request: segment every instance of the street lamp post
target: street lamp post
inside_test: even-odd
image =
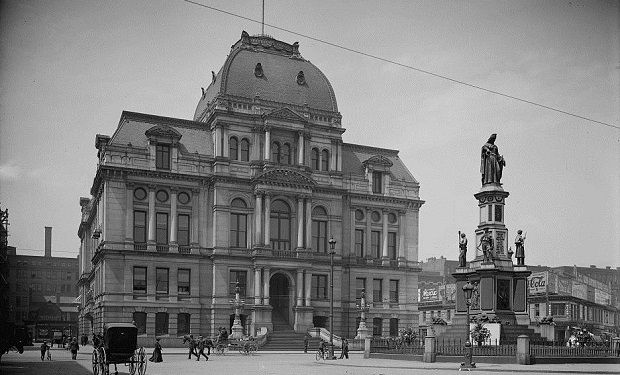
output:
[[[462,287],[464,294],[467,308],[466,323],[466,335],[465,348],[464,352],[465,360],[461,365],[460,369],[466,369],[468,370],[476,367],[474,362],[472,362],[472,346],[470,338],[470,309],[472,293],[475,287],[469,281]]]
[[[332,236],[329,241],[330,249],[330,340],[329,359],[335,359],[334,353],[333,338],[333,332],[334,328],[333,326],[334,312],[333,314],[334,306],[334,260],[336,240]]]

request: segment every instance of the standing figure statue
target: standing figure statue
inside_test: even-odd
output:
[[[492,262],[493,258],[493,254],[494,242],[490,230],[487,228],[481,238],[480,243],[478,247],[480,249],[481,247],[483,254],[483,263]]]
[[[518,230],[517,235],[515,239],[515,246],[516,248],[515,257],[517,260],[517,265],[524,265],[524,260],[525,256],[524,249],[524,243],[526,238],[526,234],[523,234],[522,230]]]
[[[467,244],[468,242],[465,233],[461,233],[459,230],[459,267],[466,267],[466,262]]]
[[[498,147],[494,144],[497,134],[492,134],[485,145],[483,145],[481,152],[481,162],[480,171],[482,175],[482,185],[493,184],[501,185],[500,180],[501,180],[503,168],[506,164],[504,158],[498,153]]]

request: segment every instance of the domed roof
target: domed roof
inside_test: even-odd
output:
[[[338,113],[335,95],[330,83],[323,73],[315,66],[300,56],[297,43],[292,44],[284,43],[266,35],[250,36],[244,31],[239,41],[233,45],[225,63],[218,73],[214,74],[212,82],[204,92],[195,112],[194,120],[198,121],[204,110],[219,96],[223,95],[244,98],[251,100],[258,96],[261,101],[275,102],[294,107],[298,106],[323,111]]]

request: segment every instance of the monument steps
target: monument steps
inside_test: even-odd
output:
[[[304,351],[304,339],[305,333],[299,333],[294,331],[292,326],[278,314],[273,314],[273,330],[270,334],[267,343],[258,350],[263,351]],[[308,344],[308,352],[314,351],[318,348],[320,340],[319,338],[309,337]]]

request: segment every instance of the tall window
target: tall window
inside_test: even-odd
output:
[[[312,275],[311,285],[312,297],[314,299],[328,299],[327,292],[327,275]]]
[[[156,144],[156,168],[159,169],[170,170],[170,145]]]
[[[182,335],[186,335],[190,333],[190,314],[186,313],[179,313],[177,316],[177,334],[178,336]]]
[[[376,172],[372,172],[372,189],[373,193],[382,193],[382,172],[378,172],[374,171]]]
[[[281,163],[281,147],[279,143],[277,142],[273,142],[272,145],[272,162],[277,163]]]
[[[360,229],[356,229],[355,232],[355,251],[356,257],[364,257],[364,230]]]
[[[270,231],[271,243],[272,249],[279,250],[290,250],[291,236],[291,220],[290,209],[287,203],[280,200],[276,200],[271,204]]]
[[[321,155],[321,170],[324,171],[328,171],[329,169],[329,152],[326,150],[322,150]]]
[[[312,148],[311,153],[311,168],[314,170],[318,171],[320,166],[319,150],[316,148]]]
[[[312,242],[313,248],[316,252],[323,253],[327,253],[328,244],[327,237],[327,213],[324,208],[320,207],[315,207],[312,212]]]
[[[147,267],[133,267],[133,293],[140,295],[146,295],[147,291]]]
[[[377,258],[381,258],[382,254],[381,253],[381,232],[379,231],[372,231],[371,234],[371,252],[373,257]]]
[[[390,291],[389,300],[391,304],[398,304],[399,300],[399,280],[391,280],[389,281]]]
[[[243,270],[231,270],[229,276],[229,295],[234,296],[236,293],[235,289],[237,281],[239,283],[240,291],[240,298],[244,298],[246,296],[247,286],[247,271]]]
[[[185,214],[179,214],[178,217],[178,223],[177,238],[179,246],[190,246],[190,216]]]
[[[236,198],[231,202],[231,212],[230,216],[231,220],[230,227],[230,246],[238,248],[247,248],[247,215],[244,210],[244,212],[235,212],[235,210],[243,210],[247,209],[246,203],[242,199]]]
[[[156,293],[160,295],[167,295],[169,292],[169,268],[156,268]]]
[[[168,244],[168,213],[156,213],[156,244]]]
[[[144,312],[134,312],[132,318],[134,323],[138,329],[138,334],[146,334],[146,315],[148,315]]]
[[[392,337],[398,336],[399,334],[398,329],[399,323],[399,319],[397,318],[390,318],[389,323],[389,335]]]
[[[241,140],[240,145],[240,160],[243,161],[249,161],[249,149],[250,149],[248,140],[244,138],[244,139]]]
[[[280,162],[284,164],[292,164],[291,152],[291,148],[289,144],[285,143],[282,147],[282,153]]]
[[[231,137],[229,140],[229,158],[232,160],[238,160],[239,152],[238,154],[239,149],[238,145],[239,147],[238,141],[236,137]]]
[[[382,329],[383,319],[381,318],[373,318],[373,336],[382,336]]]
[[[364,278],[356,278],[356,300],[359,304],[361,300],[361,295],[362,291],[365,291],[366,287],[366,279]]]
[[[177,283],[178,287],[178,293],[179,297],[188,297],[190,294],[190,277],[191,273],[190,269],[178,269],[178,279]]]
[[[162,335],[166,335],[168,334],[169,318],[168,313],[162,312],[158,312],[157,314],[156,312],[155,331],[155,335],[157,336]]]
[[[383,300],[382,289],[382,279],[373,279],[373,303],[376,304],[381,304]]]
[[[146,243],[147,239],[147,230],[146,219],[147,213],[144,211],[134,211],[134,231],[133,235],[134,239],[134,242],[139,243]]]
[[[388,235],[388,255],[389,259],[394,260],[398,259],[397,258],[397,248],[396,244],[397,234],[394,232],[389,232]]]

